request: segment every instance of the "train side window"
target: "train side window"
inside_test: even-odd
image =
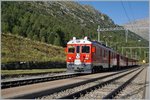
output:
[[[100,50],[100,56],[102,56],[102,48],[100,48],[99,52]]]
[[[77,46],[76,49],[76,53],[80,53],[80,46]]]
[[[74,53],[75,51],[75,47],[73,46],[69,46],[68,49],[68,53]]]
[[[82,53],[90,53],[90,47],[88,46],[82,46]]]
[[[102,47],[102,58],[104,55],[104,49]]]
[[[104,50],[104,58],[105,56],[105,48]]]
[[[103,56],[103,48],[101,48],[101,56]]]
[[[102,47],[102,57],[104,57],[104,49]]]
[[[106,58],[108,55],[109,51],[106,50]]]
[[[106,49],[106,56],[108,56],[108,51]]]

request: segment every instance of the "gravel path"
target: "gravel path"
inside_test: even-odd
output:
[[[139,76],[135,78],[122,92],[115,97],[115,99],[143,99],[143,97],[145,89],[145,85],[147,85],[145,83],[146,71],[147,73],[146,68],[138,75]]]
[[[115,75],[114,76],[103,79],[93,82],[87,83],[87,84],[72,88],[73,89],[67,89],[63,91],[56,93],[51,94],[46,96],[40,97],[42,98],[36,98],[39,99],[54,99],[59,98],[65,96],[69,95],[67,94],[72,94],[72,93],[80,91],[87,88],[91,87],[100,83],[107,80],[112,79],[115,77],[119,76],[117,75],[122,75],[126,73],[128,73],[128,71],[126,72]],[[94,99],[93,97],[92,99]]]

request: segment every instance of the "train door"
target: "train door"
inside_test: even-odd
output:
[[[76,50],[75,54],[75,58],[74,63],[76,65],[80,65],[81,64],[80,53],[81,49],[80,51],[80,45],[76,45],[76,49],[74,50]]]

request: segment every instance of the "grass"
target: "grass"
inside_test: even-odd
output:
[[[40,42],[31,40],[27,38],[24,38],[20,36],[17,36],[9,34],[2,34],[1,37],[1,55],[2,55],[1,59],[2,63],[15,62],[21,61],[25,62],[32,61],[41,62],[45,62],[49,61],[53,62],[57,61],[58,62],[65,62],[65,55],[64,48]]]
[[[14,75],[18,74],[19,76],[19,74],[23,75],[24,74],[28,74],[41,73],[52,73],[65,72],[66,70],[66,68],[60,68],[58,69],[39,69],[25,70],[1,70],[1,75],[12,75],[16,74]]]

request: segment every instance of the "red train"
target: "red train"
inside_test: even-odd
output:
[[[103,69],[119,69],[123,67],[126,68],[124,67],[136,66],[138,63],[138,61],[133,59],[130,59],[118,53],[112,49],[99,42],[95,41],[92,41],[86,37],[83,39],[76,39],[74,36],[73,39],[68,42],[67,45],[66,51],[67,53],[66,61],[67,63],[67,71],[75,73],[75,72],[80,73],[92,73],[97,72]]]

